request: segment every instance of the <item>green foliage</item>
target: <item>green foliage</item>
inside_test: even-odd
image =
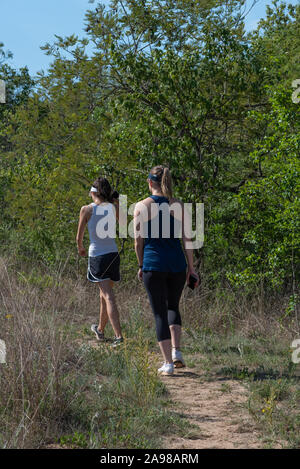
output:
[[[7,193],[11,186],[11,170],[14,163],[14,159],[8,157],[8,152],[12,151],[13,143],[7,131],[12,117],[19,107],[25,104],[28,100],[31,91],[35,83],[30,76],[27,67],[16,70],[9,65],[9,61],[14,57],[10,51],[6,52],[3,50],[4,44],[0,42],[0,80],[4,80],[6,89],[5,104],[0,104],[0,200],[1,224],[9,224],[11,220],[8,213],[4,214],[5,201],[4,200]]]
[[[287,272],[291,272],[294,282],[297,276],[299,265],[299,252],[297,248],[300,244],[300,227],[299,220],[300,208],[299,201],[300,187],[299,183],[300,169],[299,151],[300,147],[300,120],[299,105],[292,102],[290,90],[280,86],[276,91],[269,90],[270,96],[271,109],[269,113],[253,112],[249,117],[266,128],[264,139],[256,144],[256,149],[251,153],[251,157],[260,170],[259,178],[247,182],[243,187],[237,197],[240,206],[241,220],[245,227],[243,241],[246,249],[249,253],[246,259],[248,265],[243,271],[235,274],[233,278],[240,283],[249,282],[266,278],[272,285],[277,286],[285,280]]]
[[[296,283],[296,247],[299,240],[299,204],[297,199],[299,164],[297,160],[299,124],[298,107],[291,102],[291,80],[299,78],[296,58],[299,48],[299,7],[274,2],[256,30],[250,34],[245,33],[242,12],[244,1],[232,0],[226,3],[215,0],[199,2],[124,1],[112,0],[108,8],[99,4],[85,14],[85,38],[56,36],[53,43],[42,47],[54,59],[47,73],[40,72],[34,85],[26,70],[14,71],[7,64],[10,54],[0,49],[0,71],[9,84],[9,102],[6,108],[1,107],[0,137],[1,141],[0,196],[2,215],[0,239],[27,256],[32,255],[46,263],[56,263],[64,254],[72,264],[76,260],[75,237],[80,206],[89,203],[88,188],[99,174],[107,176],[115,187],[133,203],[147,195],[146,174],[153,164],[169,164],[174,178],[176,195],[188,202],[205,202],[205,237],[203,249],[195,252],[198,267],[210,286],[226,281],[251,285],[264,280],[272,287]],[[126,244],[126,265],[129,272],[134,263],[132,240]]]

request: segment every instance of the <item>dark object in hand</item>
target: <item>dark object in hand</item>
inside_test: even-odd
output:
[[[118,199],[119,197],[119,193],[116,191],[115,190],[112,194],[112,198],[114,199]]]
[[[198,278],[191,274],[189,277],[188,287],[192,289],[192,291],[195,287],[195,283],[196,285]]]

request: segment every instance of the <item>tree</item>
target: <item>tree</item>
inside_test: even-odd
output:
[[[28,100],[31,92],[34,86],[34,80],[30,77],[27,66],[17,71],[9,65],[9,61],[14,55],[9,51],[5,52],[3,43],[0,43],[0,80],[4,80],[6,87],[6,98],[5,103],[0,104],[0,194],[1,228],[3,229],[11,223],[11,219],[9,212],[5,212],[5,197],[11,186],[11,172],[13,171],[15,160],[13,156],[8,158],[8,152],[13,150],[12,139],[8,133],[8,129],[11,123],[12,116],[15,114],[19,106],[24,105]]]
[[[238,284],[256,283],[264,280],[275,287],[285,284],[295,287],[297,278],[299,278],[300,210],[299,196],[300,192],[300,163],[299,159],[300,141],[300,121],[299,104],[293,103],[291,98],[292,90],[281,85],[275,89],[269,88],[270,101],[272,106],[270,112],[264,113],[253,111],[249,117],[267,129],[266,134],[263,141],[257,142],[255,150],[251,153],[251,157],[260,170],[260,177],[245,184],[237,196],[240,212],[240,221],[243,225],[244,231],[243,243],[245,252],[248,252],[246,268],[228,276]]]
[[[88,37],[81,39],[73,35],[65,38],[57,36],[53,44],[46,44],[43,48],[54,60],[47,74],[41,73],[36,84],[35,91],[24,106],[19,106],[6,133],[14,147],[6,153],[7,161],[13,162],[12,178],[14,193],[6,194],[8,209],[15,216],[15,222],[31,250],[53,261],[60,249],[72,251],[79,207],[86,202],[90,183],[101,171],[133,202],[147,194],[146,176],[152,165],[164,163],[170,165],[175,181],[176,195],[188,202],[205,202],[205,240],[203,248],[197,253],[202,272],[215,283],[242,273],[248,267],[251,245],[245,243],[245,238],[253,228],[239,196],[249,184],[262,184],[261,165],[252,155],[271,133],[267,120],[250,118],[253,111],[265,117],[273,110],[271,89],[278,87],[280,72],[270,48],[271,40],[279,52],[285,31],[290,33],[298,48],[296,21],[300,10],[289,8],[288,16],[281,9],[280,20],[270,11],[259,32],[245,34],[241,8],[246,2],[231,0],[227,2],[152,1],[113,0],[107,8],[102,4],[87,12],[85,28]],[[292,54],[286,53],[291,44],[288,39],[284,44],[280,60],[285,63],[283,78],[292,76]],[[87,54],[87,46],[93,46],[93,53]]]

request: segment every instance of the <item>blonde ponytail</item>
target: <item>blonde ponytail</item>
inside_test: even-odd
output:
[[[163,171],[161,182],[161,189],[163,194],[167,199],[171,199],[172,197],[172,181],[171,174],[168,168],[166,166]]]

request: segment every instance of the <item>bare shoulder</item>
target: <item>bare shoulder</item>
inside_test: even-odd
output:
[[[90,203],[89,205],[85,205],[81,207],[80,212],[83,213],[88,213],[90,210],[91,212],[92,206]]]
[[[155,201],[150,197],[148,197],[146,198],[141,201],[139,201],[145,205],[149,205]]]
[[[92,206],[90,203],[89,205],[85,205],[81,207],[80,211],[80,215],[81,217],[85,217],[86,219],[90,218],[92,211]]]
[[[184,204],[183,203],[180,199],[176,198],[172,198],[170,199],[169,200],[169,204],[172,205],[178,205],[176,206],[180,205],[182,208]]]
[[[153,204],[153,199],[149,197],[146,198],[138,202],[137,203],[135,206],[135,213],[139,213],[143,211],[151,205],[152,202]]]
[[[169,201],[170,213],[175,219],[182,223],[183,221],[183,216],[184,206],[183,202],[179,199],[175,198],[171,198]]]

